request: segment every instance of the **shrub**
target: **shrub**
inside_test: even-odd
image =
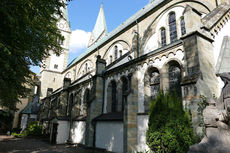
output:
[[[39,125],[38,122],[34,121],[33,122],[29,122],[28,124],[28,128],[27,126],[26,130],[28,133],[28,135],[33,136],[40,136],[42,133],[42,125]]]
[[[187,111],[184,111],[181,100],[177,96],[175,92],[174,94],[170,93],[165,94],[162,92],[160,92],[154,101],[150,103],[149,120],[149,127],[147,131],[147,143],[150,149],[156,153],[184,153],[188,150],[190,145],[194,144],[196,142],[190,120],[190,117]]]
[[[33,136],[41,136],[42,134],[42,126],[37,123],[39,122],[33,121],[31,122],[29,122],[26,129],[20,133],[13,132],[12,135],[16,137],[20,137]]]
[[[27,136],[27,132],[23,131],[22,133],[12,132],[12,136],[17,137],[21,137],[19,138],[23,137],[26,137]]]

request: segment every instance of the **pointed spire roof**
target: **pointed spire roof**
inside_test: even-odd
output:
[[[216,73],[218,74],[222,73],[227,72],[229,73],[230,71],[230,67],[229,63],[230,59],[230,37],[226,36],[225,36],[223,40],[220,52],[217,63],[216,68]]]
[[[100,7],[99,15],[98,15],[96,23],[92,32],[91,35],[88,46],[89,48],[92,45],[107,34],[108,33],[107,30],[106,22],[104,14],[103,5],[102,3],[101,5],[101,9]]]

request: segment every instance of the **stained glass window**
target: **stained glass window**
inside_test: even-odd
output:
[[[112,56],[110,56],[110,63],[112,63]]]
[[[162,28],[161,31],[161,45],[164,46],[166,45],[166,32],[165,28]]]
[[[178,66],[174,65],[171,65],[169,68],[169,87],[171,92],[176,92],[178,96],[181,96],[181,88],[180,84],[181,80],[181,70]]]
[[[88,64],[86,62],[85,67],[85,71],[87,74],[88,68]]]
[[[122,50],[120,50],[119,52],[120,54],[120,58],[122,55]]]
[[[175,13],[171,13],[169,16],[169,25],[170,35],[170,39],[171,43],[176,41],[177,39],[177,31],[176,20]]]
[[[118,47],[116,45],[114,51],[114,55],[115,61],[117,59],[118,51]]]
[[[156,72],[152,72],[150,75],[150,83],[151,95],[151,99],[155,99],[160,89],[160,74],[159,73],[155,71]]]
[[[125,77],[123,78],[122,79],[122,112],[124,110],[124,106],[127,100],[127,95],[129,87],[128,83],[128,79]]]

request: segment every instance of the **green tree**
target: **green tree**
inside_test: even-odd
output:
[[[28,68],[32,65],[35,66],[39,66],[43,59],[49,55],[49,50],[53,50],[57,55],[61,53],[61,47],[57,40],[63,40],[64,38],[60,33],[56,26],[57,20],[58,22],[58,17],[62,17],[62,8],[67,6],[65,0],[0,0],[0,22],[1,20],[0,29],[0,105],[14,110],[16,104],[21,97],[25,97],[28,91],[25,84],[31,83],[31,72]]]
[[[162,92],[160,92],[155,100],[150,104],[149,121],[149,127],[147,131],[147,143],[150,149],[156,153],[184,153],[188,151],[189,146],[195,143],[196,139],[194,135],[188,112],[183,110],[182,101],[174,94],[169,93],[165,94]]]

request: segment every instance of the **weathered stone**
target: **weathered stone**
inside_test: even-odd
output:
[[[228,153],[230,150],[230,135],[229,120],[224,119],[224,116],[229,117],[227,113],[222,113],[225,111],[221,111],[226,108],[224,107],[218,107],[221,109],[218,109],[215,105],[214,101],[212,99],[208,99],[208,106],[204,109],[203,114],[205,126],[206,134],[205,136],[199,144],[190,147],[190,149],[188,153],[200,153],[204,152],[207,153]],[[222,74],[221,77],[225,82],[226,85],[229,82],[228,77],[229,79],[229,74]],[[226,98],[221,97],[218,103],[219,105],[225,102]],[[223,88],[222,93],[226,93],[223,95],[227,95],[229,91],[225,88]]]

